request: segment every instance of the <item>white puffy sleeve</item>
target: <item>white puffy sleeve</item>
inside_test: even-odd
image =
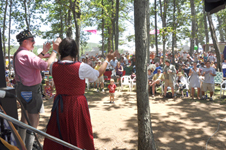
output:
[[[99,71],[94,69],[89,65],[85,63],[81,63],[79,70],[79,77],[81,80],[85,80],[83,79],[88,78],[89,80],[89,82],[93,82],[97,80],[99,76]]]

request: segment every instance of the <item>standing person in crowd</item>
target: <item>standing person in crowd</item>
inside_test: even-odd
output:
[[[207,62],[208,58],[207,52],[206,54],[204,51],[204,57],[203,58],[204,62]]]
[[[174,86],[176,71],[175,66],[170,64],[170,60],[166,59],[165,62],[165,66],[163,70],[164,77],[165,81],[164,90],[164,97],[166,97],[166,95],[167,87],[170,86],[172,91],[172,95],[174,98]]]
[[[117,65],[118,60],[115,58],[117,57],[113,58],[110,62],[110,66],[111,65],[113,69],[115,69]]]
[[[123,71],[124,71],[123,67],[120,62],[117,62],[117,66],[115,67],[116,73],[117,77],[118,75],[117,82],[118,84],[121,80],[122,74],[123,76]]]
[[[195,87],[197,88],[197,99],[200,99],[200,81],[199,77],[201,74],[200,70],[201,69],[197,68],[197,62],[195,62],[193,63],[193,67],[194,68],[190,69],[189,73],[190,79],[189,88],[191,89],[191,93],[192,99],[194,99]]]
[[[189,62],[186,63],[188,64],[184,64],[183,67],[182,65],[184,73],[187,78],[189,76],[190,66]]]
[[[198,62],[198,54],[196,52],[194,55],[194,62]]]
[[[99,85],[101,85],[102,92],[104,92],[104,76],[102,75],[94,82],[94,86],[96,82],[97,86],[97,92],[99,92]],[[98,60],[97,64],[94,69],[97,70],[99,70],[101,66],[101,60]]]
[[[205,78],[202,84],[202,98],[205,99],[207,98],[204,95],[204,94],[208,89],[210,92],[210,101],[213,101],[213,98],[212,98],[214,90],[214,76],[216,76],[216,72],[214,68],[210,67],[210,61],[207,61],[206,64],[206,69],[205,67],[202,71],[202,76],[205,76]]]
[[[42,78],[40,72],[42,70],[46,70],[55,59],[58,52],[58,46],[61,40],[57,39],[55,43],[53,41],[53,51],[49,59],[45,61],[41,59],[48,52],[51,47],[51,43],[43,44],[43,50],[37,57],[32,51],[34,47],[35,42],[34,37],[29,30],[25,30],[21,32],[16,36],[18,42],[19,42],[20,46],[14,55],[14,65],[16,85],[16,93],[18,97],[22,102],[27,114],[32,127],[37,128],[39,121],[39,113],[43,102],[42,101],[41,84]],[[28,150],[32,150],[34,139],[34,133],[28,130],[26,134],[26,129],[19,128],[18,132],[25,143]],[[28,124],[23,113],[21,113],[21,122]]]
[[[126,64],[124,60],[124,57],[121,57],[120,61],[120,65],[124,68],[126,67]]]
[[[108,54],[106,59],[98,71],[94,69],[87,64],[78,62],[75,62],[75,58],[78,53],[77,43],[72,38],[66,38],[59,44],[59,52],[61,57],[60,61],[54,63],[50,68],[50,72],[53,77],[56,89],[56,94],[50,119],[47,128],[47,133],[63,140],[82,149],[93,150],[95,149],[94,146],[92,129],[89,111],[87,101],[85,95],[85,89],[86,85],[85,82],[85,78],[88,78],[90,82],[96,81],[105,71],[107,66],[107,62],[108,62],[118,54],[118,52]],[[43,150],[68,150],[70,149],[48,139],[45,139],[44,142]]]
[[[185,62],[187,62],[187,58],[188,54],[184,51],[182,55],[182,60]]]
[[[152,79],[153,82],[150,84],[150,87],[152,87],[152,95],[153,99],[155,95],[155,88],[156,86],[160,86],[162,83],[163,80],[164,82],[164,78],[163,74],[162,74],[160,69],[158,69],[157,72],[158,73],[154,75]]]
[[[110,99],[110,103],[113,102],[114,103],[115,92],[116,86],[114,83],[114,79],[110,79],[110,84],[108,86]]]
[[[178,72],[176,79],[176,83],[177,93],[180,93],[180,91],[183,99],[184,95],[183,91],[187,86],[187,81],[181,72]]]

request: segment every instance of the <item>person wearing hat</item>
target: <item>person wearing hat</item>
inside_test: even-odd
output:
[[[62,39],[58,38],[53,44],[53,51],[49,59],[45,61],[41,59],[48,52],[51,47],[50,43],[43,44],[43,51],[37,56],[32,52],[35,43],[34,36],[29,30],[25,30],[20,32],[16,37],[20,45],[18,49],[15,53],[13,62],[14,62],[15,77],[16,83],[16,93],[18,97],[21,101],[23,106],[24,106],[25,110],[28,115],[28,119],[33,127],[37,128],[39,121],[39,113],[42,106],[43,101],[42,103],[41,84],[42,78],[40,72],[42,70],[47,70],[50,65],[55,59],[58,52],[58,46]],[[28,130],[26,133],[26,129],[19,128],[18,131],[28,150],[32,150],[34,139],[34,134]],[[24,115],[21,110],[21,121],[26,124],[27,122]]]
[[[170,64],[170,60],[166,59],[165,62],[165,66],[163,70],[164,77],[165,81],[164,92],[164,97],[166,97],[166,95],[167,87],[170,86],[172,91],[172,95],[174,96],[174,84],[175,80],[176,70],[174,65]]]
[[[156,74],[154,75],[152,79],[153,81],[150,85],[151,88],[152,86],[152,95],[153,99],[155,95],[155,88],[157,86],[155,85],[160,86],[162,81],[164,81],[164,77],[162,73],[161,74],[161,69],[158,69]]]

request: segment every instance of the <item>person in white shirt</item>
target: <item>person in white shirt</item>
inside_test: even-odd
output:
[[[213,96],[214,88],[214,76],[216,76],[216,72],[214,68],[210,67],[210,61],[207,61],[206,64],[206,68],[203,69],[201,73],[203,77],[204,75],[205,77],[205,78],[202,84],[202,98],[205,99],[206,99],[204,95],[204,94],[208,89],[210,92],[210,101],[213,101],[212,96]]]

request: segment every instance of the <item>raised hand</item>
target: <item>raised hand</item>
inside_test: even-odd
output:
[[[51,45],[48,41],[46,44],[43,44],[43,49],[42,53],[45,54],[48,52],[51,47]]]
[[[53,40],[53,50],[56,50],[58,53],[58,49],[59,45],[61,42],[62,41],[61,38],[58,37],[55,42]]]

